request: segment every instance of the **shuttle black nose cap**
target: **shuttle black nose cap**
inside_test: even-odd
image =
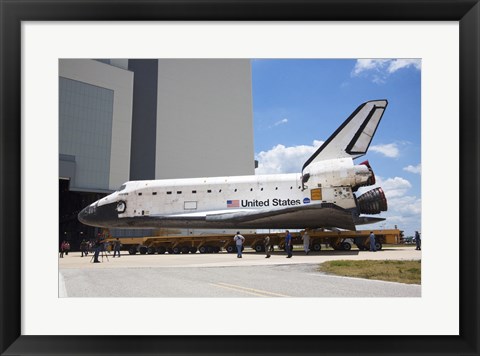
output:
[[[82,223],[87,225],[91,225],[95,220],[96,209],[96,205],[92,205],[88,206],[79,212],[78,216],[78,220]]]
[[[114,202],[115,203],[105,204],[100,206],[96,203],[86,207],[78,214],[78,219],[82,224],[98,227],[105,227],[114,226],[118,221],[118,213],[116,209],[118,203]]]

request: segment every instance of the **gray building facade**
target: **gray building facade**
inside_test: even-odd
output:
[[[252,88],[250,59],[59,59],[59,168],[60,190],[60,233],[63,238],[77,234],[86,227],[75,221],[78,210],[96,200],[99,196],[113,191],[126,181],[133,180],[241,175],[254,174]]]
[[[133,73],[129,71],[93,60],[79,59],[60,59],[59,64],[59,150],[60,158],[59,177],[70,180],[70,189],[75,191],[100,192],[106,192],[114,190],[129,178],[133,93]],[[66,167],[71,165],[73,161],[75,176],[69,176]]]
[[[157,147],[155,174],[156,178],[181,178],[254,174],[253,118],[251,68],[250,61],[245,59],[160,59],[158,65],[158,86],[156,139]]]

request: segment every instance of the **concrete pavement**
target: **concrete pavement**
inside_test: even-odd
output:
[[[293,257],[288,259],[283,251],[274,252],[270,258],[265,258],[265,254],[246,249],[241,259],[237,258],[235,253],[199,254],[130,255],[126,252],[119,258],[110,253],[100,258],[103,263],[92,263],[92,254],[82,258],[79,253],[71,253],[63,258],[59,258],[59,297],[211,297],[215,298],[230,297],[421,297],[421,286],[345,277],[333,276],[318,272],[317,268],[320,263],[333,260],[421,260],[421,252],[409,246],[403,246],[384,249],[375,253],[366,251],[336,251],[328,250],[306,255],[302,250],[295,251]]]
[[[206,254],[193,254],[135,255],[129,255],[127,251],[122,251],[121,257],[113,258],[113,252],[99,258],[102,263],[91,263],[93,254],[81,258],[79,252],[72,252],[63,258],[59,258],[59,269],[80,268],[91,268],[95,269],[114,268],[171,267],[179,268],[186,267],[219,267],[248,266],[278,265],[317,264],[332,260],[421,260],[421,251],[416,251],[414,246],[402,246],[400,247],[391,247],[375,252],[353,250],[349,251],[338,251],[328,250],[307,254],[300,250],[294,251],[293,258],[287,259],[284,251],[277,251],[267,260],[264,253],[257,253],[252,250],[246,249],[242,259],[236,258],[236,253],[229,254],[225,252]]]

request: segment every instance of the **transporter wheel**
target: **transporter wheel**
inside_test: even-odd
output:
[[[207,253],[207,248],[206,246],[202,246],[199,248],[199,252],[202,254]]]
[[[188,247],[184,246],[181,248],[181,253],[184,254],[188,254],[190,249]]]
[[[383,247],[381,242],[377,241],[375,242],[376,250],[382,250],[382,246]]]
[[[265,250],[264,246],[260,245],[256,245],[255,248],[254,248],[257,253],[264,252],[265,252]]]
[[[195,254],[197,252],[197,248],[196,247],[192,247],[191,249],[190,247],[190,253]]]
[[[136,247],[130,247],[128,250],[128,251],[130,255],[134,255],[138,252],[137,251]]]
[[[316,252],[321,251],[321,243],[317,242],[315,242],[311,245],[311,249]]]
[[[214,251],[212,246],[206,246],[207,250],[207,253],[213,253],[213,251]]]
[[[236,252],[236,247],[232,245],[230,245],[226,247],[226,251],[229,253],[233,253]]]
[[[181,250],[181,248],[179,247],[174,247],[172,251],[174,255],[175,254],[180,254]]]
[[[343,248],[342,243],[338,243],[331,245],[332,248],[337,251],[342,250],[343,250]]]
[[[157,253],[160,254],[165,254],[166,250],[166,248],[162,246],[158,246],[160,247],[157,247]]]
[[[167,248],[167,252],[170,254],[173,254],[173,249],[171,248]]]
[[[156,250],[155,247],[148,247],[147,252],[149,254],[155,254]]]
[[[213,252],[215,253],[219,253],[220,251],[220,247],[216,246],[213,247]]]
[[[352,247],[350,243],[346,242],[343,242],[341,246],[342,246],[342,249],[346,251],[350,251]]]
[[[144,255],[146,254],[148,250],[147,247],[143,246],[142,245],[139,249],[140,254]]]

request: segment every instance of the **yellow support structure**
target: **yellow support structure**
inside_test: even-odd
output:
[[[142,254],[152,254],[156,253],[163,254],[167,252],[176,254],[181,253],[215,253],[219,252],[223,249],[229,252],[235,252],[236,250],[232,234],[225,234],[213,235],[175,235],[159,236],[137,237],[123,237],[119,238],[123,248],[127,250],[132,254],[139,252]],[[347,231],[343,230],[335,231],[326,231],[322,229],[308,230],[310,237],[310,247],[312,251],[320,251],[323,245],[328,245],[337,250],[348,250],[352,248],[353,243],[361,250],[366,249],[369,245],[369,239],[370,231],[373,231],[376,237],[377,249],[381,249],[384,244],[399,244],[403,235],[403,231],[396,229]],[[270,244],[283,250],[284,244],[285,232],[280,233],[264,233],[242,234],[245,238],[244,246],[252,248],[258,252],[264,251],[264,239],[267,235],[270,236]],[[301,238],[303,231],[299,232],[292,232],[292,241],[294,246],[303,245]],[[112,243],[116,238],[107,231],[103,234],[108,237],[106,241]]]

